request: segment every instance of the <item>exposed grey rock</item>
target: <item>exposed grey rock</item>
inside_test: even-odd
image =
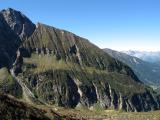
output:
[[[1,56],[0,63],[0,67],[6,67],[10,68],[15,60],[16,58],[16,53],[21,44],[21,41],[25,40],[28,37],[33,33],[35,29],[35,25],[24,15],[20,12],[12,9],[10,8],[8,8],[8,9],[0,11],[0,58]]]
[[[11,9],[0,11],[0,27],[4,28],[0,30],[0,52],[0,58],[2,55],[2,59],[0,59],[0,65],[6,65],[11,66],[7,68],[12,68],[13,72],[12,76],[21,82],[21,85],[27,86],[24,88],[29,88],[29,91],[34,94],[35,98],[43,101],[48,104],[52,104],[65,107],[70,107],[74,108],[80,105],[90,108],[94,108],[98,107],[106,109],[106,108],[129,111],[147,111],[159,109],[159,101],[158,97],[156,98],[152,91],[139,80],[132,70],[128,66],[117,60],[113,58],[102,50],[88,41],[88,40],[78,36],[72,33],[49,26],[41,24],[37,24],[36,29],[34,24],[27,18],[19,12]],[[37,64],[33,62],[37,60],[31,55],[37,55],[42,57],[54,57],[57,63],[62,63],[60,67],[56,69],[47,66],[48,68],[41,71],[36,72]],[[30,60],[29,62],[23,63],[23,58],[27,56]],[[38,68],[39,70],[44,69],[45,65]],[[49,65],[54,63],[50,61]],[[8,60],[10,62],[5,62]]]
[[[4,19],[3,14],[2,16],[2,12],[0,12],[0,59],[1,57],[0,62],[0,68],[3,67],[8,67],[8,68],[12,66],[12,64],[15,59],[16,52],[21,42],[21,41],[18,36],[14,34],[14,33],[10,28]]]
[[[159,104],[156,98],[155,99],[151,92],[147,91],[143,93],[137,93],[131,96],[132,97],[122,95],[118,92],[111,88],[109,84],[107,82],[103,83],[100,86],[95,83],[84,85],[86,83],[78,81],[81,83],[79,84],[78,84],[76,79],[72,77],[67,75],[65,80],[65,75],[63,81],[59,80],[61,79],[56,79],[56,76],[60,73],[56,72],[54,73],[54,77],[52,72],[47,73],[40,74],[36,76],[29,76],[29,81],[36,81],[34,87],[37,91],[38,95],[40,99],[50,104],[54,104],[60,106],[66,107],[70,107],[74,108],[80,105],[81,107],[86,106],[89,108],[97,109],[95,108],[98,107],[102,109],[111,109],[129,111],[133,111],[131,112],[138,111],[136,112],[145,111],[150,111],[159,109]],[[46,82],[50,87],[46,87],[42,86],[42,82]],[[33,82],[30,82],[30,85],[33,85]],[[60,72],[64,75],[64,71]],[[47,82],[48,79],[51,80]]]
[[[2,13],[4,18],[6,22],[14,32],[16,34],[21,38],[25,38],[30,36],[33,32],[35,29],[35,25],[24,15],[20,12],[12,9],[10,8],[6,9],[8,10],[2,10],[1,13]]]
[[[53,52],[57,59],[60,60],[67,61],[74,64],[78,64],[80,67],[80,71],[76,71],[76,69],[69,70],[65,70],[61,69],[52,71],[52,70],[36,74],[27,75],[29,74],[24,72],[24,76],[29,79],[25,83],[29,83],[29,86],[34,86],[33,89],[37,89],[35,91],[39,99],[40,99],[50,104],[54,104],[65,107],[70,107],[74,108],[78,106],[84,106],[92,109],[93,108],[99,107],[103,109],[107,109],[106,108],[119,110],[121,109],[127,111],[148,111],[154,109],[154,110],[158,109],[158,103],[157,105],[156,100],[153,102],[152,96],[148,96],[148,102],[144,99],[146,95],[146,91],[141,81],[137,78],[132,70],[128,67],[122,63],[117,60],[112,58],[107,54],[92,44],[87,40],[73,34],[69,32],[38,23],[38,25],[32,36],[27,39],[23,44],[23,48],[24,48],[32,54],[36,54],[38,48],[40,51],[41,57],[45,57],[48,50]],[[96,73],[90,74],[86,71],[81,68],[89,67],[96,68],[100,70],[105,70],[109,73],[105,75]],[[135,104],[132,100],[132,96],[141,96]],[[144,103],[140,109],[135,105],[140,104],[142,100]],[[108,78],[107,75],[116,73],[118,74]],[[125,90],[120,90],[127,86],[132,86]],[[30,65],[26,66],[28,70],[32,69]],[[75,83],[77,78],[81,84]],[[134,81],[136,84],[129,84]],[[132,92],[127,94],[124,93],[130,91]],[[120,82],[124,80],[124,84]],[[131,89],[134,85],[135,89]],[[116,84],[116,79],[119,80]],[[140,92],[141,88],[144,90]],[[151,94],[149,91],[147,95]],[[121,86],[119,88],[117,84]],[[32,85],[36,82],[37,84]],[[127,78],[123,77],[127,76]],[[148,107],[144,106],[148,105]]]

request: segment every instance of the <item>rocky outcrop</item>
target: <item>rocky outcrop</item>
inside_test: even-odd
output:
[[[131,69],[127,66],[119,61],[114,59],[100,49],[96,46],[91,43],[86,39],[80,37],[72,33],[62,30],[52,27],[38,23],[37,28],[31,37],[30,37],[25,41],[24,42],[21,47],[25,49],[26,50],[28,54],[37,53],[38,49],[39,53],[46,54],[49,50],[51,54],[56,56],[58,60],[59,59],[63,59],[63,60],[75,63],[79,63],[81,65],[83,64],[84,66],[93,67],[111,72],[115,71],[118,72],[129,75],[135,80],[139,82],[141,82],[139,80]]]
[[[153,91],[142,83],[137,77],[134,73],[131,68],[116,59],[113,58],[102,50],[85,39],[67,31],[58,29],[53,27],[38,23],[36,29],[34,25],[23,15],[20,12],[10,9],[7,10],[3,11],[2,10],[0,19],[2,19],[0,23],[0,27],[6,26],[5,29],[2,29],[0,41],[2,43],[4,51],[1,52],[5,59],[9,59],[9,64],[1,62],[0,65],[9,65],[8,69],[12,68],[13,72],[12,76],[17,79],[27,94],[31,93],[37,100],[42,101],[47,104],[53,104],[59,106],[75,108],[76,107],[87,107],[91,109],[94,108],[108,109],[107,108],[120,110],[131,111],[147,111],[159,109],[159,105]],[[6,37],[9,33],[12,35],[11,39]],[[7,47],[12,43],[11,49],[8,51]]]
[[[22,39],[23,39],[30,36],[34,31],[35,29],[35,25],[24,15],[22,13],[11,8],[7,8],[9,9],[3,10],[1,11],[1,15],[2,14],[4,19],[13,32],[17,35]]]
[[[35,29],[35,25],[26,17],[20,12],[12,9],[11,8],[7,8],[9,9],[3,10],[0,13],[0,59],[0,68],[3,67],[11,68],[16,58],[18,50],[23,40],[24,40],[28,37],[33,33]]]
[[[29,83],[29,88],[32,88],[38,98],[39,99],[49,104],[55,104],[59,106],[76,108],[74,107],[82,107],[86,106],[89,108],[94,108],[98,107],[104,109],[108,108],[113,109],[129,111],[146,111],[159,109],[156,100],[152,99],[152,93],[146,91],[147,88],[141,83],[130,68],[117,60],[113,59],[107,54],[92,44],[87,40],[77,36],[69,32],[61,30],[48,26],[39,23],[35,31],[31,37],[24,41],[21,47],[23,48],[22,53],[25,53],[22,57],[26,57],[26,53],[29,55],[32,60],[32,54],[43,57],[50,56],[56,56],[57,61],[61,60],[67,63],[76,64],[75,68],[69,68],[69,65],[64,72],[63,67],[58,70],[53,70],[54,72],[52,74],[52,68],[51,70],[36,74],[30,73],[29,71],[37,67],[35,63],[31,64],[30,65],[26,64],[22,67],[27,71],[23,71],[24,82]],[[89,70],[82,70],[85,69],[91,69],[102,71],[99,73],[96,72],[91,74],[90,75]],[[144,102],[140,108],[137,107],[140,102],[142,101]],[[81,85],[77,86],[79,85],[74,81],[78,79]],[[137,96],[139,98],[136,103],[134,100]],[[147,102],[144,98],[149,95]],[[80,71],[75,70],[78,65]]]
[[[133,93],[133,88],[130,88],[132,92],[126,93],[122,92],[119,90],[120,88],[117,89],[110,85],[110,83],[106,78],[108,77],[104,76],[103,77],[104,80],[100,79],[96,79],[91,75],[87,74],[87,75],[82,72],[79,75],[72,71],[47,71],[44,73],[37,74],[35,75],[31,74],[28,76],[24,72],[23,76],[25,77],[24,81],[30,84],[29,86],[31,86],[33,91],[35,91],[36,94],[38,98],[46,103],[64,107],[69,107],[73,108],[80,107],[80,108],[87,107],[93,109],[112,109],[128,111],[148,111],[155,110],[159,109],[159,104],[156,98],[154,98],[154,93],[143,88],[143,86],[138,86],[134,88],[138,90],[134,90],[134,92]],[[83,77],[81,76],[87,76],[87,79]],[[95,76],[100,77],[100,74]],[[140,92],[141,89],[145,89],[144,90]],[[74,76],[78,77],[76,78]],[[117,87],[119,86],[114,86]]]
[[[12,66],[13,61],[14,61],[17,49],[19,47],[20,43],[21,40],[18,38],[10,28],[4,19],[2,14],[0,11],[0,59],[1,57],[0,62],[0,68],[3,67],[8,67],[8,68]]]

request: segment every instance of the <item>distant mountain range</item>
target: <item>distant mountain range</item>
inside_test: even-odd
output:
[[[154,86],[159,87],[160,85],[160,65],[159,65],[155,63],[159,61],[157,60],[160,56],[158,56],[159,54],[159,52],[151,53],[153,52],[147,52],[131,51],[126,51],[120,52],[109,49],[104,49],[107,53],[116,59],[117,59],[131,67],[134,71],[135,73],[142,82],[151,86]],[[153,61],[150,61],[151,60]]]
[[[154,52],[140,51],[134,51],[130,50],[128,51],[122,51],[122,52],[135,57],[139,58],[143,60],[151,63],[155,63],[160,65],[160,51]]]

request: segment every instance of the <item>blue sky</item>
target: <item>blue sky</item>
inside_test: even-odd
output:
[[[1,0],[0,9],[4,9],[10,7],[21,11],[27,16],[34,22],[40,22],[56,27],[63,29],[68,30],[78,35],[86,38],[101,48],[109,48],[117,50],[132,50],[151,51],[155,51],[160,50],[160,0]]]

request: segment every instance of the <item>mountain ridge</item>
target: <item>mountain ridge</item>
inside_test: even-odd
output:
[[[9,8],[7,9],[5,11],[5,9],[1,11],[2,16],[3,14],[4,19],[8,25],[13,31],[14,33],[20,37],[20,38],[25,39],[25,37],[29,37],[33,32],[35,29],[35,24],[34,24],[23,14],[19,11],[17,11],[11,8]]]
[[[141,81],[142,81],[146,84],[157,87],[159,87],[160,83],[158,82],[160,81],[159,78],[160,77],[159,74],[160,70],[158,65],[151,62],[143,61],[142,59],[135,57],[131,55],[129,55],[126,53],[116,51],[109,49],[104,49],[104,51],[105,51],[111,55],[112,57],[116,58],[130,66],[134,71]]]
[[[154,63],[158,65],[160,61],[160,51],[136,51],[130,50],[128,51],[122,51],[122,52],[127,54],[141,59],[147,62]]]
[[[21,29],[24,24],[28,22],[28,18],[26,19],[22,19],[27,21],[20,21],[20,26],[16,29],[9,24],[5,22],[4,26],[6,25],[11,32],[12,33],[10,37],[15,36],[19,42],[17,46],[12,47],[16,50],[9,49],[11,50],[6,51],[8,43],[1,42],[4,44],[4,49],[10,58],[13,58],[9,62],[4,64],[5,60],[1,62],[2,67],[6,67],[14,72],[13,76],[15,73],[16,78],[26,85],[27,89],[28,89],[35,95],[36,99],[42,101],[47,104],[55,105],[64,107],[75,108],[79,107],[81,108],[86,107],[89,109],[112,109],[128,111],[148,111],[155,110],[159,109],[159,100],[152,90],[142,83],[135,74],[132,69],[125,64],[114,58],[109,55],[95,45],[89,42],[88,40],[66,31],[55,28],[47,25],[41,24],[37,24],[34,30],[31,28],[32,34],[27,34],[28,30],[25,31],[24,29],[28,29],[28,27]],[[4,34],[0,36],[4,36],[4,40],[0,38],[0,42],[5,40],[9,42],[10,38],[6,38]],[[15,19],[11,19],[13,23],[20,20]],[[2,52],[2,58],[5,57],[4,52]],[[29,27],[33,23],[29,21]],[[21,31],[17,35],[17,29]],[[6,31],[2,31],[6,34],[9,33]],[[23,30],[27,33],[22,34]],[[2,21],[5,21],[3,17],[2,16]],[[22,89],[24,87],[21,85]]]

